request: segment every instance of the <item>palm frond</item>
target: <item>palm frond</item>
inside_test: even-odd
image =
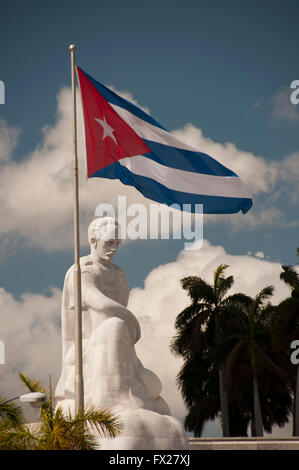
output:
[[[218,279],[218,283],[216,288],[217,290],[217,294],[218,302],[220,302],[224,298],[226,294],[232,286],[234,282],[234,277],[232,276],[226,277],[228,278],[221,277]]]
[[[22,409],[20,406],[12,402],[7,402],[7,400],[5,399],[0,399],[0,421],[4,420],[8,420],[12,426],[13,425],[21,424],[24,420]]]
[[[178,314],[175,323],[175,328],[178,329],[184,328],[186,324],[190,324],[189,323],[198,313],[202,307],[202,306],[196,303],[192,303],[192,304],[186,307],[182,312]]]
[[[87,409],[79,410],[74,418],[69,421],[68,426],[71,431],[74,427],[79,427],[79,423],[87,424],[98,433],[100,436],[114,438],[123,429],[123,425],[116,416],[105,408],[97,407],[91,407]]]
[[[189,297],[192,299],[193,303],[197,303],[201,299],[209,303],[213,303],[215,299],[213,290],[211,286],[205,281],[201,278],[197,276],[189,276],[181,279],[181,285],[184,290],[187,290]]]
[[[274,292],[274,287],[272,286],[267,286],[261,290],[256,296],[253,303],[253,311],[255,312],[272,296]]]
[[[280,279],[284,281],[292,290],[295,289],[299,289],[299,275],[295,267],[288,265],[283,265],[282,267],[283,271],[280,275]]]
[[[224,278],[223,274],[225,271],[229,266],[229,265],[224,264],[220,264],[216,269],[213,274],[214,284],[214,292],[216,292],[217,284],[218,286],[219,279]]]
[[[48,392],[41,383],[33,378],[26,375],[19,371],[19,376],[21,380],[30,392],[40,392],[46,394],[46,400],[42,406],[35,411],[39,412],[40,416],[47,424],[49,427],[51,424],[51,420],[53,416],[52,394],[51,390]]]
[[[170,349],[173,354],[177,356],[187,357],[193,351],[200,351],[202,347],[202,344],[205,338],[204,331],[207,321],[210,315],[210,310],[205,310],[193,318],[183,326],[181,328],[173,338],[170,344]]]
[[[234,305],[248,307],[252,302],[252,298],[242,293],[237,293],[226,297],[222,302],[223,305]]]
[[[22,425],[10,426],[9,423],[5,423],[3,427],[0,428],[0,450],[33,450],[38,449],[39,438],[31,430],[29,425]]]
[[[195,437],[201,437],[205,423],[210,420],[214,420],[217,416],[219,412],[219,398],[216,396],[209,396],[199,402],[201,403],[197,403],[190,409],[188,414],[185,419],[185,429],[188,431],[193,431]]]
[[[46,393],[45,389],[44,388],[41,384],[41,383],[32,378],[28,376],[27,376],[21,372],[19,372],[19,376],[21,380],[31,393],[32,392],[39,392]]]
[[[245,308],[237,303],[223,303],[219,309],[219,313],[218,317],[220,317],[219,326],[219,332],[225,337],[234,333],[235,332],[239,333],[246,330],[248,325],[248,320]]]
[[[279,339],[281,344],[284,344],[284,347],[288,347],[293,339],[297,339],[299,328],[299,300],[293,297],[289,297],[281,302],[275,309],[275,314],[272,319],[272,327],[274,335]]]
[[[216,283],[217,285],[218,280],[229,266],[230,265],[224,264],[220,264],[216,269],[214,272],[214,280]]]

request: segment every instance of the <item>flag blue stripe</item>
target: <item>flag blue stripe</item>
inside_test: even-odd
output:
[[[169,167],[186,171],[202,173],[203,174],[218,176],[224,176],[237,177],[238,175],[215,160],[205,153],[182,149],[143,139],[146,144],[152,151],[151,153],[147,153],[145,156],[159,163]]]
[[[121,97],[94,79],[88,74],[84,70],[83,72],[92,83],[95,87],[109,103],[114,104],[127,110],[138,117],[151,124],[166,131],[166,129],[162,126],[150,116],[132,103]]]
[[[123,184],[133,186],[143,194],[146,198],[169,205],[179,204],[181,208],[184,204],[191,204],[191,211],[194,212],[195,208],[195,204],[203,204],[203,212],[207,214],[229,214],[241,211],[245,213],[252,207],[252,200],[248,198],[238,198],[218,196],[210,196],[198,194],[194,194],[172,190],[150,178],[134,174],[117,162],[91,175],[91,177],[98,177],[121,180]]]

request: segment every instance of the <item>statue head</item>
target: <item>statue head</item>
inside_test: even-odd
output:
[[[100,262],[103,264],[108,264],[113,258],[118,247],[120,243],[120,239],[118,237],[118,222],[112,217],[99,217],[92,221],[88,229],[88,238],[90,245],[91,250],[91,254],[95,261]]]

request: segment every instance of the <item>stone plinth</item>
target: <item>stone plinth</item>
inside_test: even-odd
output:
[[[190,450],[299,450],[299,438],[295,437],[283,438],[278,439],[276,438],[239,438],[189,438]]]

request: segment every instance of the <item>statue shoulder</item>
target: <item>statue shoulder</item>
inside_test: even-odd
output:
[[[118,266],[112,263],[111,264],[111,269],[116,272],[123,273],[125,272]]]
[[[88,274],[90,279],[94,279],[98,283],[102,277],[102,275],[106,276],[109,272],[115,276],[119,279],[127,284],[127,280],[125,272],[118,266],[112,263],[109,265],[109,269],[94,264],[93,260],[92,260],[91,256],[87,255],[87,256],[80,258],[81,275]],[[66,273],[64,286],[68,288],[70,284],[73,285],[73,273],[74,265],[72,265]]]
[[[126,275],[124,271],[118,266],[112,263],[111,266],[111,267],[115,274],[125,278],[126,280]]]
[[[90,255],[86,255],[88,256],[82,257],[80,259],[80,263],[81,273],[84,272],[93,272],[94,268],[94,263]]]
[[[113,265],[114,274],[114,278],[115,278],[118,284],[118,286],[122,286],[122,287],[126,292],[130,289],[129,288],[127,277],[125,273],[119,266],[115,265]],[[128,298],[126,301],[126,305],[127,304]]]
[[[85,256],[80,258],[80,263],[81,273],[84,272],[93,272],[94,268],[93,262],[90,256]],[[67,270],[65,277],[65,283],[67,283],[69,279],[73,276],[74,264]]]

